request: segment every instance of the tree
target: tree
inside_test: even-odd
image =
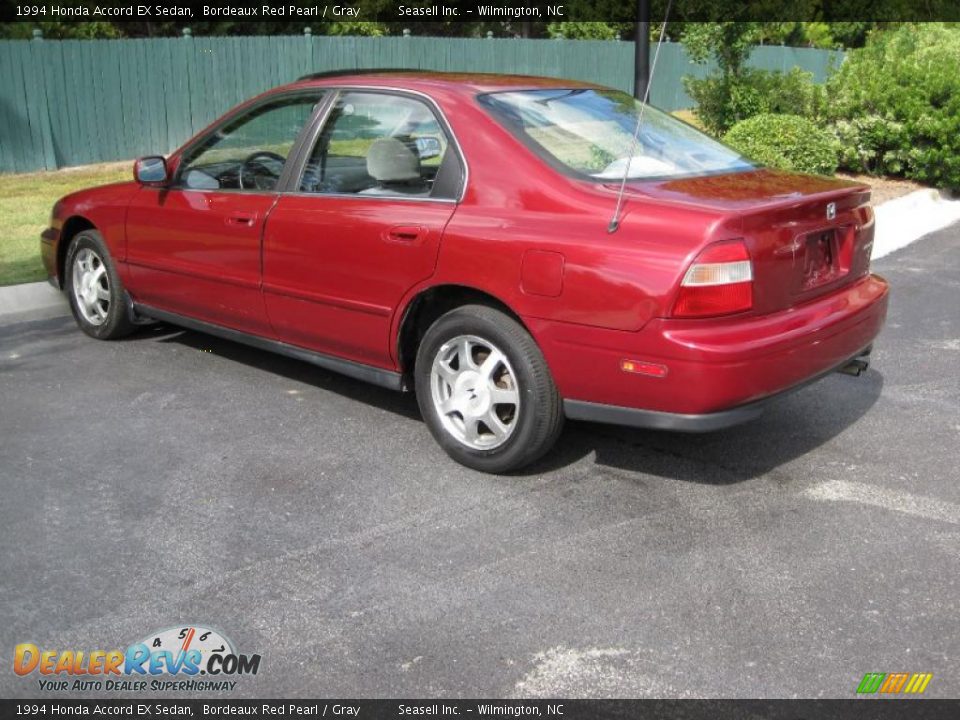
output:
[[[711,132],[719,136],[739,121],[761,112],[768,112],[760,86],[768,84],[769,73],[747,68],[746,63],[762,30],[760,22],[722,22],[718,23],[686,23],[681,40],[693,62],[704,64],[712,59],[716,61],[718,70],[705,78],[685,76],[683,80],[685,88],[696,103],[695,113],[703,125]]]
[[[696,63],[705,64],[712,58],[716,60],[720,70],[720,74],[725,81],[738,77],[743,73],[747,61],[754,45],[760,36],[761,24],[754,22],[720,22],[718,23],[686,23],[683,28],[682,41],[691,59]]]
[[[584,22],[565,21],[548,23],[547,29],[550,36],[571,39],[610,40],[615,39],[621,31],[615,23],[601,22]]]
[[[18,22],[9,23],[0,23],[0,38],[19,39],[31,39],[35,29],[40,29],[44,37],[54,39],[76,39],[115,38],[124,36],[114,22],[40,22],[36,23]]]

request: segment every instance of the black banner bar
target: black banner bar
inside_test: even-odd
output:
[[[137,698],[132,700],[0,700],[0,713],[6,718],[132,717],[141,719],[187,717],[210,719],[223,718],[449,718],[555,718],[559,720],[595,720],[601,718],[716,720],[749,718],[753,720],[896,720],[905,719],[936,720],[960,717],[960,700],[889,699],[809,700],[478,700],[447,699],[345,700],[170,700]]]
[[[328,22],[407,22],[459,23],[583,22],[596,21],[629,23],[637,21],[637,0],[523,0],[482,2],[405,0],[350,0],[327,2],[320,0],[205,0],[167,0],[130,2],[126,0],[62,0],[58,2],[21,0],[0,0],[0,22],[173,21],[195,23],[223,21],[280,22],[302,21],[317,24]],[[670,22],[702,21],[960,21],[960,2],[954,0],[749,0],[672,0]],[[666,11],[667,0],[651,0],[651,21],[661,21]]]

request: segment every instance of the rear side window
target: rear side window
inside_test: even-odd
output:
[[[455,199],[459,192],[460,163],[456,152],[451,148],[449,136],[430,107],[420,100],[400,95],[371,92],[345,92],[336,101],[312,149],[300,180],[299,191],[308,193],[407,198],[432,198]]]

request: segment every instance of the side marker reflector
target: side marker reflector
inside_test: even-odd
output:
[[[620,363],[621,370],[628,373],[638,374],[661,378],[666,376],[668,372],[667,366],[655,363],[637,360],[623,359]]]

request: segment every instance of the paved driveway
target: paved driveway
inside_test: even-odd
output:
[[[412,399],[228,342],[159,325],[117,344],[88,340],[65,318],[0,327],[0,655],[0,696],[37,696],[36,678],[16,678],[10,670],[13,646],[24,641],[59,650],[125,647],[159,628],[194,622],[218,627],[245,652],[263,655],[260,674],[240,679],[232,696],[850,696],[865,671],[933,671],[927,696],[959,694],[960,540],[960,226],[953,226],[877,264],[894,285],[888,328],[876,346],[873,368],[861,379],[835,375],[776,404],[759,423],[707,436],[682,436],[569,422],[556,453],[520,477],[487,477],[451,463],[429,438]]]

